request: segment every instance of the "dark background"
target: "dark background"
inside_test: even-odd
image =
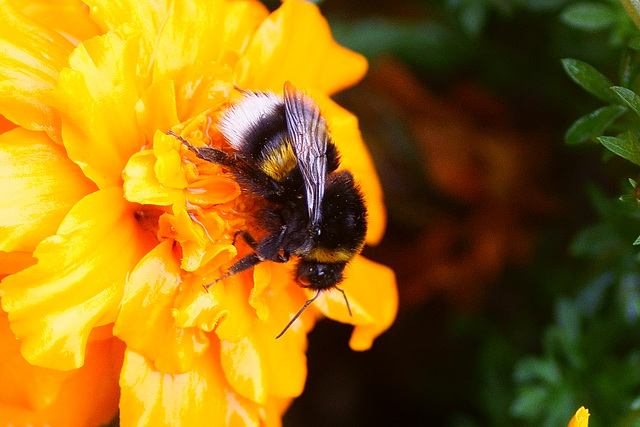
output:
[[[624,161],[603,165],[601,148],[594,144],[574,148],[564,144],[564,133],[574,120],[599,104],[566,76],[560,63],[563,57],[577,58],[595,65],[600,71],[615,76],[621,49],[601,31],[585,32],[565,24],[560,17],[569,1],[369,1],[327,0],[319,4],[339,42],[368,56],[371,71],[361,84],[334,97],[338,102],[358,115],[363,135],[373,154],[385,192],[389,218],[386,236],[379,246],[365,249],[365,256],[395,269],[401,304],[396,322],[366,353],[351,352],[348,343],[351,327],[327,321],[320,322],[309,336],[309,371],[306,389],[284,417],[284,426],[416,426],[537,425],[524,423],[512,409],[517,392],[513,374],[518,359],[542,352],[542,337],[553,318],[557,296],[574,294],[579,287],[586,262],[571,255],[569,248],[577,232],[597,219],[586,189],[593,184],[614,198],[620,191],[620,177],[632,169]],[[579,405],[562,411],[566,424]]]

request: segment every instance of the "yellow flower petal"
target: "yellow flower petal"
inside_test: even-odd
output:
[[[8,0],[1,0],[0,5],[0,14],[2,21],[0,28],[0,113],[13,122],[31,130],[44,130],[54,139],[59,140],[59,118],[56,111],[52,108],[49,94],[58,78],[60,70],[67,64],[69,54],[73,48],[72,44],[59,34],[35,24],[15,9]]]
[[[47,425],[51,426],[104,425],[111,421],[117,412],[119,395],[118,376],[122,362],[123,345],[116,339],[90,341],[87,350],[87,361],[82,368],[72,371],[59,371],[31,365],[20,355],[19,344],[10,330],[6,314],[0,312],[0,348],[2,348],[2,369],[0,369],[0,426],[28,426]]]
[[[590,415],[588,410],[584,407],[580,407],[572,418],[569,422],[567,427],[588,427],[588,420]]]
[[[122,180],[121,174],[130,156],[141,149],[145,143],[144,131],[138,126],[135,106],[139,99],[136,76],[138,42],[136,37],[132,35],[120,37],[113,33],[109,33],[104,36],[93,38],[79,45],[69,59],[71,68],[63,69],[55,94],[62,115],[62,135],[69,157],[79,165],[86,176],[92,180],[101,188],[121,185]]]
[[[195,358],[204,352],[209,344],[208,338],[198,328],[181,328],[176,325],[172,313],[174,299],[182,286],[178,259],[173,252],[173,241],[167,240],[161,243],[144,257],[129,276],[122,301],[122,308],[113,329],[114,334],[126,342],[127,346],[145,356],[149,361],[154,363],[155,369],[165,373],[183,373],[191,369]]]
[[[66,157],[64,148],[50,140],[45,133],[29,131],[22,128],[17,128],[0,135],[0,186],[3,190],[3,196],[0,200],[0,250],[9,251],[32,251],[41,240],[55,233],[62,219],[73,205],[85,195],[95,190],[95,185],[84,177],[80,169]]]
[[[240,87],[245,88],[281,92],[284,81],[290,80],[299,87],[316,89],[321,92],[331,94],[354,84],[364,76],[368,64],[364,57],[341,46],[333,40],[328,24],[315,5],[309,2],[298,0],[285,0],[279,9],[270,15],[258,29],[244,55],[239,62],[237,82]]]
[[[216,305],[227,311],[227,314],[222,318],[215,331],[221,341],[225,340],[230,341],[236,341],[249,334],[252,326],[252,319],[254,314],[247,303],[249,295],[251,283],[249,272],[244,272],[228,278],[215,284],[216,291],[223,290],[216,295]]]
[[[233,70],[229,65],[212,62],[207,63],[197,64],[184,68],[176,78],[180,84],[177,99],[179,115],[180,119],[185,119],[196,116],[208,109],[215,109],[228,100],[229,96],[233,89]]]
[[[389,268],[369,260],[359,255],[345,268],[345,279],[341,287],[345,291],[354,317],[350,317],[342,293],[335,291],[323,292],[315,303],[316,307],[326,316],[335,320],[356,325],[349,344],[353,350],[361,351],[369,349],[376,337],[389,328],[396,316],[398,304],[398,298],[394,274]]]
[[[163,132],[157,131],[154,140],[153,151],[157,158],[154,168],[155,173],[160,183],[166,187],[183,189],[189,184],[182,169],[180,152],[181,142],[171,135],[167,135]]]
[[[143,2],[132,0],[90,0],[86,2],[91,8],[92,15],[104,31],[113,30],[123,25],[129,25],[140,30],[142,37],[141,64],[146,65],[139,70],[144,78],[152,76],[154,81],[170,78],[177,81],[176,87],[185,87],[190,79],[178,75],[190,67],[213,63],[223,63],[228,51],[239,51],[248,43],[255,29],[267,15],[267,9],[257,1],[233,1],[215,0],[202,2]]]
[[[138,123],[144,130],[147,141],[153,141],[156,131],[159,130],[163,133],[167,130],[179,123],[176,102],[174,81],[166,79],[156,82],[148,87],[136,107]]]
[[[170,238],[175,240],[182,246],[182,255],[181,268],[187,271],[194,271],[210,261],[214,258],[220,256],[222,260],[226,260],[237,253],[235,247],[228,243],[219,242],[215,230],[199,222],[195,216],[190,215],[184,210],[178,210],[177,215],[163,214],[160,218],[159,223],[160,229],[158,235],[163,238]],[[216,237],[212,239],[212,234]]]
[[[222,426],[236,426],[259,425],[261,416],[257,406],[236,393],[227,383],[220,369],[220,362],[216,349],[211,349],[197,359],[192,370],[183,374],[166,374],[156,371],[151,363],[130,349],[125,354],[125,359],[120,381],[122,392],[120,407],[120,425],[176,426],[197,426],[201,425]]]
[[[12,0],[16,7],[31,19],[43,26],[54,30],[61,34],[71,42],[76,45],[80,42],[99,34],[100,30],[93,20],[89,16],[89,10],[84,3],[79,0],[48,0],[45,2],[34,0]]]
[[[157,159],[152,150],[146,150],[134,154],[129,160],[123,172],[124,186],[124,195],[127,200],[137,203],[163,206],[167,206],[176,203],[180,203],[184,204],[184,193],[182,189],[169,188],[160,184],[154,170]]]
[[[21,350],[24,357],[32,363],[40,366],[65,370],[79,367],[83,364],[87,339],[93,327],[114,322],[122,295],[127,274],[150,248],[149,238],[136,222],[135,206],[124,200],[120,189],[112,188],[91,193],[76,204],[62,222],[57,234],[44,240],[37,246],[34,255],[38,260],[37,264],[3,280],[2,287],[4,294],[2,301],[3,309],[8,312],[12,330],[22,342]]]

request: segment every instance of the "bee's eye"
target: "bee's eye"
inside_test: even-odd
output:
[[[303,260],[298,264],[297,275],[297,279],[305,287],[313,289],[324,289],[336,286],[342,279],[342,274],[345,264],[346,263],[322,263],[310,260]]]

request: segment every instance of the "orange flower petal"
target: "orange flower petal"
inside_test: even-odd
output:
[[[23,252],[19,251],[9,252],[0,251],[0,280],[6,276],[12,274],[14,274],[30,266],[35,264],[37,260],[33,257],[31,252]]]
[[[275,339],[292,317],[303,305],[307,298],[303,289],[295,285],[297,292],[291,292],[292,280],[291,265],[264,262],[254,267],[254,281],[255,285],[250,300],[251,305],[256,308],[259,320],[254,322],[254,335],[260,338],[261,342],[260,351],[263,362],[269,395],[287,398],[298,396],[303,391],[307,372],[306,357],[304,352],[299,350],[306,348],[307,342],[307,334],[312,328],[315,322],[312,309],[300,317],[280,339]],[[266,320],[260,317],[261,312],[267,316]],[[261,308],[262,304],[269,309]]]
[[[266,403],[268,397],[273,396],[284,398],[297,397],[303,391],[307,372],[305,353],[299,350],[306,347],[306,332],[297,333],[293,330],[289,331],[281,338],[276,340],[276,336],[282,329],[286,323],[284,319],[274,317],[271,321],[267,323],[257,320],[253,321],[249,333],[235,341],[221,340],[221,363],[227,379],[236,391],[245,397],[259,403]],[[282,302],[282,297],[270,303]]]
[[[145,145],[144,131],[138,126],[135,107],[139,97],[136,85],[136,74],[138,43],[136,37],[129,35],[122,38],[113,33],[109,33],[104,36],[93,38],[79,45],[69,59],[71,68],[62,70],[55,95],[62,115],[62,135],[69,157],[80,166],[86,176],[95,182],[101,188],[121,185],[122,180],[121,174],[130,156],[141,149]]]
[[[273,396],[288,398],[297,396],[302,392],[306,378],[306,356],[300,349],[306,347],[306,333],[312,326],[312,322],[300,319],[302,325],[292,329],[279,340],[274,339],[289,320],[289,316],[292,310],[298,310],[304,302],[304,298],[300,298],[300,293],[292,295],[280,291],[287,288],[282,284],[291,282],[290,270],[281,264],[261,263],[254,268],[253,280],[255,284],[249,301],[258,304],[262,303],[271,309],[264,313],[268,319],[264,321],[250,311],[247,315],[250,320],[246,332],[238,336],[227,335],[232,339],[221,339],[221,363],[227,379],[234,389],[247,398],[259,403],[266,403],[267,398]],[[229,307],[232,313],[243,308]],[[219,336],[225,336],[224,331],[217,330]],[[230,326],[223,323],[220,328]],[[244,286],[252,286],[250,281]],[[241,303],[246,307],[246,300]]]
[[[260,338],[253,332],[237,341],[232,342],[228,341],[221,341],[221,365],[227,379],[232,387],[241,395],[255,402],[265,404],[268,394],[266,382],[266,374],[267,368],[260,347],[261,347]]]
[[[66,65],[73,45],[57,33],[37,25],[16,10],[8,0],[1,0],[0,5],[0,13],[3,23],[0,27],[0,113],[13,122],[32,130],[43,130],[56,140],[59,132],[59,117],[51,105],[49,94],[58,78],[60,70]]]
[[[244,55],[239,62],[237,82],[240,87],[281,92],[285,81],[290,80],[299,87],[316,89],[321,92],[331,94],[354,84],[363,77],[367,69],[367,62],[364,57],[341,46],[333,40],[328,23],[320,13],[317,6],[309,2],[298,0],[285,0],[279,9],[270,15],[258,29]]]
[[[285,263],[286,264],[267,262],[263,262],[254,267],[253,281],[254,285],[249,302],[256,311],[258,318],[273,325],[274,329],[271,335],[275,337],[290,320],[294,313],[298,312],[308,298],[307,293],[293,281],[293,262]],[[279,340],[283,340],[290,335],[298,335],[304,337],[313,327],[315,320],[312,316],[306,316],[306,311],[291,327],[287,333]],[[309,315],[314,311],[310,308]]]
[[[389,328],[396,316],[398,304],[398,297],[394,274],[389,268],[369,260],[359,255],[345,269],[345,279],[341,287],[345,291],[354,317],[350,317],[342,293],[335,291],[323,292],[320,297],[316,300],[315,305],[326,317],[345,323],[355,324],[355,328],[351,337],[350,345],[353,350],[361,351],[369,349],[376,337]]]
[[[19,127],[17,125],[2,115],[0,115],[0,134],[4,133],[17,127]]]
[[[85,195],[95,190],[95,185],[84,177],[80,169],[67,158],[63,148],[49,139],[45,133],[17,128],[0,135],[0,188],[3,188],[3,196],[0,200],[0,250],[9,251],[32,251],[41,240],[55,233],[63,218],[72,206]]]
[[[240,196],[241,192],[240,186],[235,180],[228,176],[217,176],[214,175],[192,181],[187,189],[187,200],[191,203],[201,206],[211,206],[228,202]]]
[[[588,420],[590,415],[588,410],[584,407],[580,407],[572,418],[569,422],[567,427],[588,427]]]
[[[219,302],[224,294],[224,288],[215,286],[211,288],[207,292],[201,287],[207,284],[206,280],[199,283],[190,280],[190,286],[186,286],[179,294],[176,298],[174,316],[177,325],[184,328],[189,327],[197,327],[202,330],[209,332],[213,331],[221,319],[228,314],[228,310],[222,309]]]
[[[292,341],[288,341],[289,346],[280,340],[276,341],[273,328],[265,326],[261,323],[256,323],[255,328],[250,334],[235,342],[221,341],[221,358],[222,368],[229,383],[238,393],[249,399],[258,403],[265,404],[269,396],[288,397],[297,397],[303,390],[306,378],[306,358],[304,352],[299,351],[306,345],[298,342],[292,345]]]
[[[73,371],[59,371],[31,365],[20,355],[19,344],[10,330],[6,313],[0,313],[0,346],[3,356],[3,368],[0,372],[0,425],[10,426],[29,425],[67,426],[72,425],[105,425],[117,414],[119,393],[118,376],[122,362],[123,347],[117,339],[91,341],[87,348],[87,360],[83,367]]]
[[[89,16],[89,8],[82,2],[78,0],[49,0],[45,2],[34,0],[12,0],[16,7],[31,19],[43,26],[54,30],[62,35],[75,45],[82,41],[97,35],[100,33],[99,28]]]
[[[220,362],[216,349],[211,349],[197,359],[192,370],[183,374],[164,374],[154,369],[152,364],[134,351],[128,350],[125,354],[125,359],[120,381],[122,392],[120,407],[120,417],[121,425],[137,425],[166,426],[173,425],[196,426],[200,425],[229,426],[259,425],[261,416],[257,406],[236,393],[227,383],[220,369]]]
[[[150,248],[149,237],[138,227],[135,217],[135,206],[124,200],[120,189],[112,188],[91,193],[76,204],[62,222],[57,234],[42,241],[35,250],[34,255],[38,260],[37,264],[2,280],[4,295],[2,299],[3,309],[8,312],[12,330],[22,342],[21,353],[29,361],[40,366],[65,370],[79,367],[83,364],[87,339],[93,327],[114,322],[122,295],[127,274]]]
[[[165,373],[183,373],[191,369],[195,358],[203,353],[210,343],[202,331],[196,328],[181,328],[176,326],[172,313],[175,298],[182,286],[178,259],[173,252],[173,241],[167,240],[161,243],[144,257],[129,276],[122,301],[122,307],[112,332],[126,342],[128,347],[138,352],[154,363],[155,369]]]

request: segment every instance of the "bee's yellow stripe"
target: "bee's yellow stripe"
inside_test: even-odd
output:
[[[353,258],[356,255],[357,251],[350,250],[345,248],[329,249],[318,247],[310,251],[309,258],[310,258],[318,262],[326,263],[347,262]]]
[[[292,146],[289,141],[285,140],[282,143],[268,153],[259,168],[266,174],[277,181],[282,181],[292,169],[296,167],[297,163],[297,159],[293,150]]]

